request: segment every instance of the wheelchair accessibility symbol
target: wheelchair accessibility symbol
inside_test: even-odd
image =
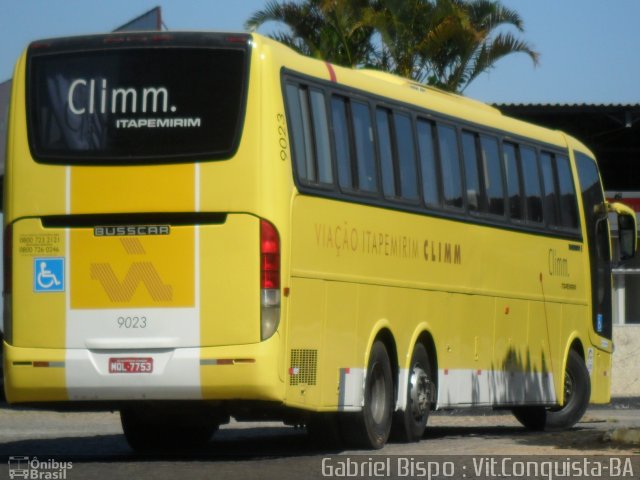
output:
[[[34,258],[34,292],[63,292],[65,280],[64,277],[64,258],[49,257],[45,258]]]

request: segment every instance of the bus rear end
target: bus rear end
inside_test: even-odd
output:
[[[10,116],[5,219],[5,369],[7,398],[10,403],[103,401],[115,406],[140,400],[187,401],[238,399],[282,400],[277,365],[279,305],[279,237],[274,224],[265,217],[257,174],[259,125],[250,96],[257,95],[251,87],[251,36],[245,35],[174,33],[94,36],[32,43],[17,65]]]

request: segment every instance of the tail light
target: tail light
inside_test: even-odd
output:
[[[11,327],[12,323],[11,314],[12,273],[12,244],[13,240],[12,229],[12,224],[8,224],[4,230],[3,249],[3,318],[4,322],[3,331],[5,341],[8,343],[12,343],[12,331]]]
[[[265,340],[272,336],[277,329],[280,318],[280,302],[281,298],[280,289],[280,245],[278,232],[272,224],[264,220],[260,220],[260,262],[261,314],[261,339]]]

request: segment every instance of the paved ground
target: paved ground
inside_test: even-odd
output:
[[[640,410],[635,402],[618,402],[611,407],[590,409],[581,423],[571,430],[557,433],[534,433],[525,431],[510,414],[487,411],[464,412],[440,412],[431,416],[427,433],[422,441],[414,444],[389,444],[379,452],[322,451],[313,446],[302,430],[276,423],[232,423],[223,427],[208,445],[188,458],[145,457],[134,454],[125,442],[117,413],[73,412],[64,413],[26,409],[8,409],[5,404],[0,406],[0,478],[7,478],[7,461],[10,456],[37,457],[39,461],[72,462],[73,468],[67,472],[66,478],[152,478],[156,480],[167,478],[256,478],[258,473],[263,478],[322,478],[322,461],[330,456],[364,455],[365,459],[383,458],[376,455],[399,455],[409,458],[425,455],[472,455],[478,457],[492,455],[537,455],[547,457],[557,455],[606,455],[615,456],[640,454],[640,446],[616,444],[606,440],[610,431],[622,428],[640,428]],[[634,478],[640,474],[640,464]],[[469,478],[461,475],[454,478]]]

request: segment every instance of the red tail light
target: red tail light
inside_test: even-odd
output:
[[[261,272],[261,289],[280,289],[280,249],[278,232],[272,224],[264,220],[261,220],[260,250]]]
[[[264,220],[260,220],[260,276],[261,328],[261,339],[265,340],[271,337],[276,331],[278,327],[280,319],[280,249],[279,236],[275,227],[270,223]]]

